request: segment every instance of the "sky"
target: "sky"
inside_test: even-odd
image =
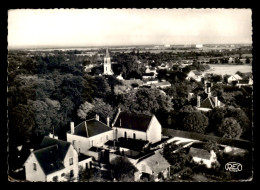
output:
[[[252,13],[250,9],[12,9],[8,11],[8,48],[30,47],[33,46],[95,46],[130,45],[136,45],[195,44],[252,43],[252,21],[251,19]]]

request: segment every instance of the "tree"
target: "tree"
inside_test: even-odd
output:
[[[8,112],[9,117],[9,121],[8,125],[10,133],[10,138],[16,138],[18,142],[18,140],[19,138],[16,137],[23,137],[24,142],[29,141],[31,137],[33,134],[35,126],[35,117],[34,112],[32,106],[28,105],[20,104],[19,105],[13,108],[9,109],[9,114]],[[18,136],[15,134],[19,134]]]
[[[241,129],[240,125],[234,118],[230,117],[229,118],[225,118],[218,126],[218,135],[219,135],[226,138],[239,139],[242,133],[242,127]]]
[[[113,108],[110,104],[106,103],[101,99],[99,98],[95,98],[93,102],[93,106],[94,104],[93,110],[92,108],[93,113],[98,114],[103,121],[106,121],[107,116],[111,118],[114,114],[114,112]]]
[[[214,152],[218,152],[219,150],[219,148],[217,142],[212,140],[208,140],[207,143],[206,141],[204,145],[203,143],[203,149],[207,150],[209,153],[212,149]]]
[[[83,102],[85,103],[81,104],[77,112],[78,117],[83,120],[86,119],[87,115],[94,107],[94,105],[88,102]]]
[[[120,181],[134,181],[134,174],[137,170],[137,168],[129,161],[127,157],[123,156],[118,156],[111,161],[111,165],[110,166],[113,172],[113,177]]]
[[[188,114],[188,115],[184,117],[183,122],[183,129],[188,131],[200,133],[205,133],[205,130],[208,125],[208,119],[205,115],[201,113],[196,111],[197,112],[192,112]]]
[[[92,181],[90,180],[94,177],[93,170],[94,169],[90,169],[86,168],[84,169],[81,165],[79,168],[79,182],[87,182]]]
[[[158,111],[170,112],[173,108],[172,107],[173,105],[170,97],[161,93],[160,90],[156,89],[139,88],[137,91],[130,92],[122,97],[122,110],[138,113],[150,114],[154,114]]]
[[[171,169],[174,170],[170,172],[173,173],[174,173],[179,171],[183,169],[188,161],[187,150],[182,148],[180,145],[177,145],[173,143],[172,143],[164,146],[163,151],[163,155],[166,159],[171,165],[172,166]]]

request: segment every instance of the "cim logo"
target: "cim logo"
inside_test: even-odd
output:
[[[242,165],[239,163],[233,162],[229,162],[225,165],[225,169],[231,172],[235,172],[242,171]]]

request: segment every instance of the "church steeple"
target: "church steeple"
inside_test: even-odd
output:
[[[108,48],[107,46],[106,53],[105,57],[108,58],[110,57],[108,50]]]
[[[108,51],[108,47],[106,50],[106,54],[104,58],[104,70],[103,75],[113,75],[114,74],[111,67],[111,63],[110,56]]]

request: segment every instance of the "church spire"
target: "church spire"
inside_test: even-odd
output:
[[[109,55],[108,48],[107,46],[106,52],[106,56],[104,57],[111,57]]]

